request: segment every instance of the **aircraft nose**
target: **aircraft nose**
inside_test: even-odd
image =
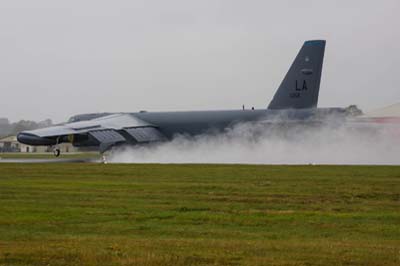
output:
[[[20,132],[17,136],[17,140],[21,143],[29,145],[44,145],[44,146],[48,145],[52,145],[56,144],[56,141],[54,140],[41,137],[38,136],[34,134],[22,132]]]

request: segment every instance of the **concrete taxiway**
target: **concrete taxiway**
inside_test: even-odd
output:
[[[100,162],[100,160],[91,158],[81,158],[77,159],[69,158],[56,158],[52,159],[32,158],[7,158],[1,159],[0,157],[0,163],[96,163]]]

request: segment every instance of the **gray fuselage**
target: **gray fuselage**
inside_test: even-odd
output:
[[[162,133],[170,139],[176,134],[183,134],[196,135],[215,130],[220,131],[239,123],[248,122],[264,121],[274,123],[283,122],[302,122],[314,120],[320,120],[333,115],[338,116],[344,116],[344,110],[341,108],[312,108],[308,109],[301,109],[273,110],[266,109],[262,110],[234,110],[212,111],[166,112],[149,112],[129,113],[140,119],[150,123],[156,125]]]

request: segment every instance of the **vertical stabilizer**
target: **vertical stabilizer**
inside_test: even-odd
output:
[[[311,40],[305,42],[299,52],[286,75],[279,87],[268,107],[268,109],[289,109],[312,108],[317,106],[323,60],[326,40]]]

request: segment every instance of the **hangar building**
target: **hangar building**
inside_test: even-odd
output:
[[[39,153],[52,152],[52,148],[48,146],[32,146],[24,144],[18,142],[16,136],[9,136],[0,139],[0,152],[12,152],[33,153]],[[59,145],[61,153],[75,152],[79,151],[69,143],[63,143]]]

